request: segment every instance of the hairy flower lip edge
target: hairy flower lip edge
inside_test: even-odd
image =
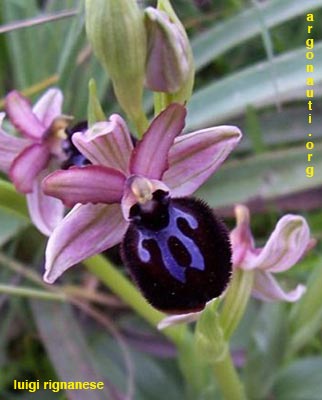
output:
[[[294,289],[287,292],[281,288],[270,270],[262,270],[257,265],[251,269],[255,271],[254,280],[254,285],[252,289],[252,295],[257,299],[268,302],[279,301],[295,302],[299,300],[307,290],[304,284],[298,284]],[[250,226],[250,214],[248,208],[241,204],[236,204],[235,209],[237,225],[242,231],[242,232],[236,232],[236,228],[231,231],[231,236],[241,233],[241,237],[244,237],[249,246],[253,247],[254,256],[258,257],[260,251],[254,247],[255,241],[251,233]],[[302,222],[304,228],[305,238],[300,254],[288,269],[296,264],[316,242],[313,238],[310,238],[308,225],[304,217],[292,214],[288,214],[280,219],[270,237],[275,233],[278,227],[278,223],[284,218],[288,223],[290,219],[295,219]],[[158,325],[158,329],[164,329],[173,325],[197,321],[201,312],[179,315],[174,315],[168,316],[161,320]],[[233,267],[248,270],[250,268],[244,268],[234,264]],[[241,252],[245,255],[246,249]],[[238,246],[235,240],[234,246]],[[283,271],[275,271],[277,273]]]

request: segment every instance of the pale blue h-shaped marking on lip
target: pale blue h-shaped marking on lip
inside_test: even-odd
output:
[[[170,250],[168,242],[171,237],[177,237],[191,256],[191,261],[188,267],[200,270],[205,270],[204,258],[195,242],[187,236],[178,228],[177,221],[180,217],[184,219],[187,222],[191,229],[195,229],[199,226],[197,220],[192,216],[174,207],[169,206],[169,223],[167,227],[155,232],[144,228],[139,231],[139,237],[138,250],[139,256],[142,262],[149,262],[151,258],[151,255],[149,251],[143,247],[143,240],[154,239],[157,243],[161,252],[162,260],[166,268],[171,275],[182,283],[186,282],[186,267],[180,266],[177,262]]]

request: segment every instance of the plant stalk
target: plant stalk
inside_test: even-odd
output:
[[[214,374],[217,382],[219,386],[224,399],[227,400],[247,400],[244,388],[240,380],[237,372],[235,368],[229,351],[227,351],[224,357],[214,363],[213,368]]]

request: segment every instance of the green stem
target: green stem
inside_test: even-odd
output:
[[[148,128],[149,124],[149,122],[143,109],[142,109],[131,118],[134,123],[138,134],[138,138],[141,139]]]
[[[227,400],[246,400],[246,396],[244,388],[240,380],[237,372],[233,364],[229,351],[227,351],[223,359],[222,358],[213,365],[213,369],[216,380],[219,386],[224,399]]]
[[[66,301],[67,301],[67,296],[63,293],[58,293],[24,287],[19,287],[12,285],[6,285],[0,284],[0,293],[19,296],[36,298],[45,300]]]
[[[157,92],[155,92],[153,93],[154,103],[154,116],[157,116],[164,108],[163,103],[162,99],[163,100],[161,93]]]
[[[156,116],[174,102],[173,95],[170,93],[158,92],[154,92],[154,115]]]
[[[224,299],[224,305],[220,317],[220,323],[223,329],[225,338],[227,342],[239,324],[243,316],[250,297],[253,285],[254,275],[254,271],[247,271],[237,268],[234,271],[231,282]]]
[[[102,255],[97,255],[84,261],[84,263],[90,272],[94,274],[127,304],[154,327],[165,317],[165,315],[151,306],[143,297],[140,293],[128,279],[121,273],[106,259]],[[171,341],[177,345],[181,344],[183,340],[185,330],[185,326],[174,326],[163,330],[163,332]]]

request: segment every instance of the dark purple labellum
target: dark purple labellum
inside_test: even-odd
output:
[[[61,169],[67,169],[72,166],[76,166],[80,167],[91,163],[81,154],[72,141],[72,135],[76,132],[80,131],[85,132],[88,127],[87,121],[82,121],[77,124],[71,128],[66,129],[67,138],[62,142],[62,149],[68,158],[63,162]]]
[[[131,208],[130,217],[131,221],[122,243],[122,258],[147,300],[156,308],[169,313],[184,313],[196,311],[203,309],[207,301],[219,296],[225,289],[229,281],[231,273],[231,250],[228,232],[224,224],[216,218],[209,207],[203,202],[194,198],[183,198],[171,199],[167,193],[159,190],[154,193],[153,198],[148,204],[142,205],[137,204]]]

